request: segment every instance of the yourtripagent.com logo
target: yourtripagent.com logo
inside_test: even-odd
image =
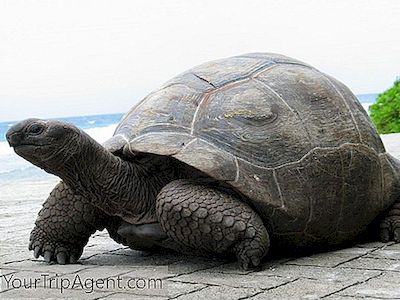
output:
[[[39,274],[35,277],[19,277],[18,274],[10,274],[1,276],[2,284],[1,282],[2,290],[17,289],[35,289],[40,288],[57,289],[62,293],[69,289],[80,289],[87,293],[92,293],[93,291],[108,290],[132,290],[155,289],[163,289],[163,283],[161,279],[157,278],[143,278],[121,277],[121,275],[112,277],[102,278],[84,277],[78,274],[64,275],[60,275],[56,274],[52,275],[48,274]]]

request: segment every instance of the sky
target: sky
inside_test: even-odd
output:
[[[325,0],[270,1],[200,0],[87,1],[83,0],[39,1],[0,0],[0,121],[9,121],[32,117],[55,117],[124,112],[170,78],[202,62],[252,52],[271,52],[280,53],[304,61],[344,82],[355,94],[378,93],[390,87],[400,72],[400,0],[359,1]]]

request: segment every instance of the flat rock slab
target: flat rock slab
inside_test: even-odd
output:
[[[78,264],[62,266],[54,264],[48,265],[40,259],[33,259],[32,253],[27,250],[29,234],[41,204],[57,181],[54,177],[50,179],[34,182],[7,183],[0,185],[0,246],[0,299],[14,298],[45,299],[51,298],[94,299],[226,299],[359,299],[400,299],[400,244],[374,242],[362,244],[349,248],[297,258],[283,258],[278,260],[266,261],[259,272],[243,271],[238,270],[236,264],[225,260],[192,257],[170,254],[160,254],[150,255],[118,245],[103,232],[96,233],[90,240]],[[395,156],[400,158],[400,134],[392,134],[383,137],[387,149]]]

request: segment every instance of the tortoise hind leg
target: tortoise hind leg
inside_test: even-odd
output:
[[[170,183],[161,190],[157,197],[157,214],[161,227],[172,240],[186,252],[192,248],[194,253],[221,253],[230,252],[235,254],[242,269],[247,269],[252,266],[258,266],[269,249],[269,237],[266,229],[261,219],[252,208],[236,197],[209,185],[205,185],[186,180],[178,180]]]
[[[400,243],[400,202],[396,202],[387,213],[385,217],[381,220],[380,225],[380,238],[382,242],[388,242],[391,240],[395,241],[396,243]]]
[[[400,161],[391,155],[386,153],[385,155],[381,156],[381,163],[383,168],[384,184],[384,198],[387,200],[384,202],[392,204],[390,208],[385,214],[380,222],[380,238],[382,242],[388,242],[393,239],[396,243],[400,243]]]
[[[36,220],[34,229],[32,231],[30,237],[29,249],[34,251],[34,257],[43,256],[47,262],[55,261],[60,264],[71,263],[75,263],[82,253],[84,247],[87,243],[90,236],[97,230],[101,230],[107,227],[111,237],[118,241],[117,229],[119,225],[117,219],[107,216],[103,212],[96,208],[86,199],[75,194],[63,181],[56,185],[43,205]]]

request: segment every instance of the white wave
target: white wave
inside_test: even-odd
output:
[[[0,174],[6,173],[17,170],[22,171],[32,166],[32,164],[24,159],[20,157],[13,152],[12,148],[9,148],[11,152],[6,154],[0,155]],[[0,144],[4,144],[6,143],[2,143]]]
[[[9,146],[7,142],[0,142],[0,156],[7,155],[14,153],[12,148]]]
[[[107,140],[112,137],[115,130],[117,126],[117,124],[113,124],[103,127],[96,127],[83,130],[87,133],[98,142],[101,143],[105,142]]]

